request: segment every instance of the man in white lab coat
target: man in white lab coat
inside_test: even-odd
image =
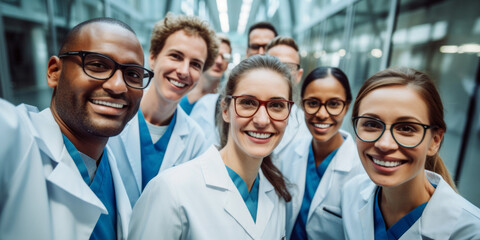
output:
[[[144,68],[144,56],[142,48],[133,30],[123,22],[109,18],[100,18],[86,21],[73,28],[67,35],[58,55],[50,58],[47,69],[47,84],[54,89],[50,107],[40,112],[34,107],[23,105],[16,107],[5,101],[0,99],[0,133],[5,134],[0,142],[0,239],[126,239],[131,209],[114,157],[110,149],[105,147],[109,137],[119,134],[127,123],[137,112],[143,91],[153,76],[152,72]]]

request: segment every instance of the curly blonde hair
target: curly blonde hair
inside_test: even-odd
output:
[[[188,35],[201,37],[206,42],[207,48],[207,57],[203,70],[204,71],[210,68],[213,64],[217,55],[218,55],[219,43],[215,33],[208,23],[195,16],[175,15],[169,12],[166,17],[155,24],[152,33],[150,48],[150,54],[156,57],[160,52],[164,46],[167,38],[172,34],[178,31],[183,30]]]

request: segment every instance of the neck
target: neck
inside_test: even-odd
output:
[[[170,101],[167,101],[163,98],[159,97],[153,85],[152,87],[147,90],[142,99],[140,104],[142,112],[145,118],[145,120],[152,124],[159,126],[163,126],[169,124],[178,105],[178,101],[174,102]]]
[[[312,144],[314,155],[316,167],[321,164],[326,157],[335,150],[340,147],[344,140],[340,132],[337,132],[332,138],[325,142],[321,142],[317,141],[314,139],[312,140]]]
[[[68,126],[58,115],[55,110],[53,106],[51,106],[51,111],[53,116],[55,120],[59,126],[61,131],[72,143],[78,151],[83,153],[90,157],[99,161],[103,153],[106,143],[107,145],[108,137],[101,137],[97,136],[87,133],[79,133],[73,129]]]
[[[243,179],[247,186],[249,191],[250,191],[257,176],[262,162],[263,158],[257,159],[259,158],[253,158],[249,156],[244,153],[239,149],[230,141],[228,141],[226,146],[219,151],[225,164],[239,175]]]
[[[394,225],[399,220],[411,211],[420,205],[428,201],[434,193],[435,189],[430,183],[426,177],[425,172],[421,171],[416,177],[398,186],[392,187],[382,187],[381,194],[379,201],[379,205],[387,227],[388,228]]]

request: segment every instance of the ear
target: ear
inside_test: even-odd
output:
[[[444,130],[440,129],[436,129],[438,130],[432,131],[433,136],[433,142],[432,140],[428,149],[427,155],[430,156],[431,156],[435,155],[438,151],[440,147],[441,143],[443,139],[444,134]]]
[[[296,80],[296,84],[300,84],[304,69],[303,71],[303,68],[300,68],[297,72]]]
[[[223,120],[228,123],[230,122],[229,114],[229,110],[227,105],[225,101],[226,100],[222,100],[221,102],[222,116]]]
[[[155,61],[157,56],[155,54],[155,56],[151,53],[150,52],[149,59],[149,64],[150,70],[151,68],[153,72],[154,71]]]
[[[49,60],[47,67],[47,83],[49,87],[55,89],[57,86],[60,79],[61,74],[62,70],[62,63],[61,59],[56,56],[52,56]]]

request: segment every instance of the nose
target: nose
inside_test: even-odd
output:
[[[178,67],[177,68],[177,74],[179,78],[183,80],[184,79],[188,78],[189,74],[189,62],[185,61],[181,63],[180,63]]]
[[[124,93],[128,91],[128,87],[125,82],[123,76],[121,69],[117,69],[113,75],[107,80],[102,84],[103,88],[111,93],[115,94],[119,94]]]
[[[215,60],[215,64],[222,64],[224,59],[223,58],[221,54],[219,54]]]
[[[375,143],[375,147],[380,150],[384,152],[386,152],[398,149],[398,145],[394,139],[389,129],[385,129],[384,133],[382,135]]]
[[[325,106],[324,104],[320,106],[320,108],[315,115],[317,115],[315,116],[321,119],[325,119],[329,117],[330,115],[327,110],[326,108],[326,104]]]
[[[266,127],[270,122],[270,118],[264,105],[261,105],[258,110],[253,117],[253,121],[255,126],[260,127]]]
[[[262,45],[259,49],[259,54],[264,55],[265,53],[265,49]]]

